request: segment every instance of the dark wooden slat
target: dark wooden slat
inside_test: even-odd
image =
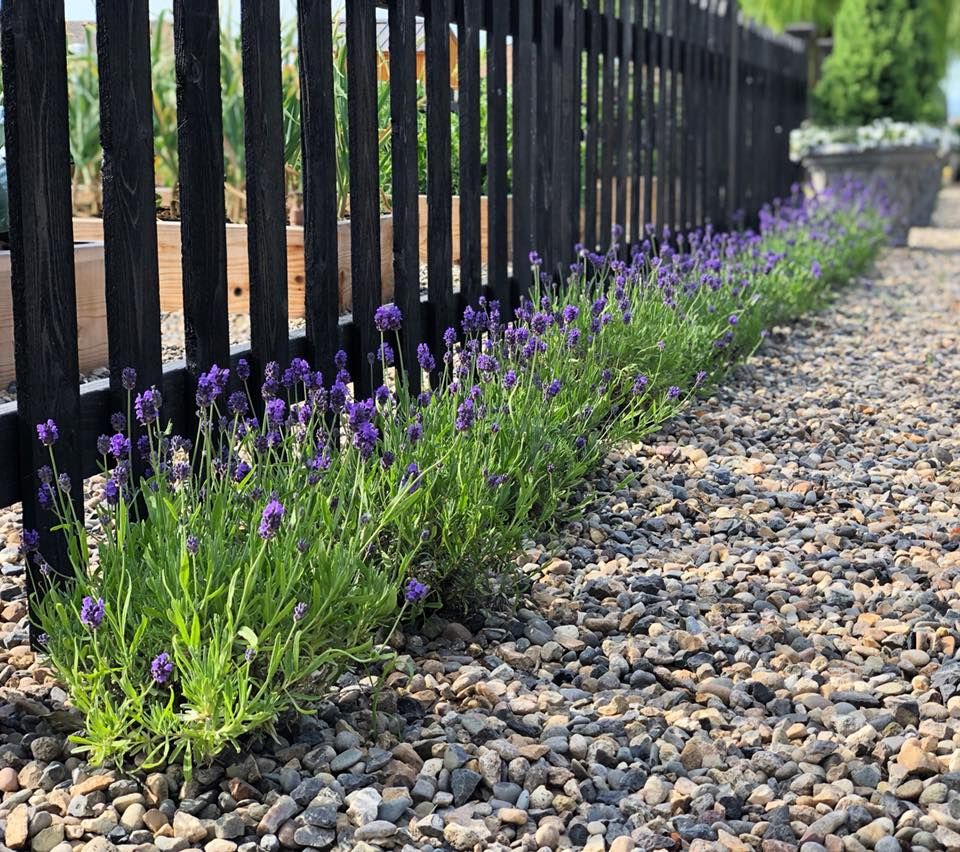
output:
[[[421,372],[417,364],[417,346],[422,338],[420,310],[418,163],[416,55],[416,0],[394,0],[389,11],[392,173],[394,254],[394,298],[405,319],[400,343],[411,392],[418,393],[421,388]]]
[[[513,75],[513,150],[512,154],[513,236],[513,273],[521,296],[529,290],[530,281],[529,254],[532,248],[534,182],[535,174],[532,157],[535,134],[535,112],[534,89],[535,73],[533,31],[533,4],[519,0],[511,0],[511,10],[516,15]]]
[[[602,47],[602,27],[599,12],[599,0],[588,0],[588,48],[586,70],[586,144],[584,174],[584,216],[585,220],[584,237],[584,244],[592,250],[596,250],[598,244],[597,225],[597,209],[598,153],[601,126],[598,95],[600,67],[600,55]]]
[[[627,215],[627,184],[630,172],[630,87],[630,63],[633,48],[632,3],[621,0],[618,19],[619,29],[623,35],[618,52],[617,106],[616,149],[617,177],[616,206],[615,221],[626,232],[628,226]]]
[[[458,99],[460,144],[459,148],[460,208],[460,289],[467,304],[474,305],[481,293],[481,200],[480,51],[480,28],[483,0],[458,0]]]
[[[536,7],[539,14],[539,24],[537,42],[537,123],[535,151],[536,182],[535,195],[536,225],[536,241],[534,247],[543,257],[545,270],[553,270],[555,259],[555,249],[551,239],[554,229],[552,201],[554,189],[553,185],[555,142],[553,135],[554,103],[553,99],[554,87],[553,63],[554,59],[554,42],[555,0],[538,0]]]
[[[217,0],[174,0],[174,40],[176,64],[179,168],[186,363],[193,379],[214,364],[225,364],[229,354],[227,299],[223,142],[220,73],[219,13]]]
[[[58,0],[7,0],[0,9],[10,221],[11,279],[18,402],[17,447],[0,458],[12,459],[9,477],[19,474],[23,503],[23,526],[40,532],[40,551],[60,579],[71,575],[64,536],[50,529],[54,516],[39,508],[35,469],[49,462],[48,449],[37,441],[36,424],[52,418],[59,426],[60,438],[55,447],[58,470],[72,478],[72,503],[80,520],[84,512],[79,460],[80,448],[77,325],[72,237],[64,9]],[[37,565],[30,561],[27,572],[27,590],[32,606],[45,583]]]
[[[585,12],[583,0],[570,0],[571,8],[568,13],[574,32],[569,48],[570,56],[564,61],[573,68],[571,97],[573,113],[573,132],[569,133],[570,159],[569,187],[571,204],[571,214],[567,220],[568,226],[564,248],[569,253],[568,257],[571,261],[575,260],[574,246],[583,242],[583,231],[581,221],[581,212],[583,208],[583,169],[582,165],[584,136],[583,113],[583,79],[585,43]]]
[[[487,183],[488,187],[488,277],[491,290],[506,312],[509,301],[508,262],[508,205],[507,178],[508,156],[507,121],[507,67],[506,38],[509,25],[509,7],[498,0],[492,0],[487,6],[487,16],[490,23],[490,30],[487,37],[488,141]]]
[[[445,329],[454,325],[452,281],[451,183],[450,71],[449,38],[450,9],[449,0],[424,0],[426,37],[426,85],[428,233],[427,252],[429,302],[432,308],[428,341],[434,348],[438,347]]]
[[[675,230],[677,225],[677,178],[682,155],[678,142],[678,116],[677,111],[679,82],[678,65],[678,47],[679,41],[676,36],[677,22],[677,0],[668,0],[667,7],[666,29],[667,43],[666,47],[668,68],[667,81],[667,143],[666,218],[665,223]]]
[[[288,362],[288,318],[283,113],[281,81],[279,0],[241,0],[242,63],[244,94],[244,130],[246,177],[252,366],[257,376],[271,360],[285,366]]]
[[[375,4],[372,0],[353,0],[346,10],[347,75],[348,91],[351,254],[352,302],[354,319],[358,329],[361,357],[367,357],[379,347],[379,336],[374,324],[374,312],[381,298],[380,262],[379,157],[377,99],[377,54]],[[362,366],[355,378],[357,396],[365,396],[380,379],[375,363],[371,380],[371,371]]]
[[[725,180],[726,188],[725,211],[728,222],[739,205],[736,182],[738,175],[737,145],[741,108],[739,101],[741,76],[740,49],[740,30],[738,22],[738,0],[728,0],[727,11],[727,22],[729,43],[728,104],[726,133],[727,137],[727,160]]]
[[[645,225],[653,222],[657,213],[654,208],[653,185],[656,173],[655,160],[657,145],[657,117],[654,95],[656,84],[656,68],[658,57],[658,44],[655,32],[657,0],[644,0],[646,13],[645,26],[645,54],[646,60],[644,110],[645,117],[644,124],[644,214]]]
[[[301,102],[301,137],[304,225],[306,338],[308,342],[308,356],[314,365],[322,371],[328,382],[332,382],[338,320],[338,261],[334,85],[332,51],[331,0],[298,0],[299,63]]]
[[[604,248],[609,247],[613,222],[613,188],[615,147],[618,141],[615,120],[615,89],[614,82],[616,75],[616,19],[614,15],[615,0],[604,0],[604,29],[602,99],[600,222],[599,245]]]
[[[560,280],[564,279],[572,253],[571,232],[580,209],[574,206],[575,201],[573,179],[574,140],[579,141],[579,113],[575,114],[575,100],[578,95],[574,89],[576,80],[574,70],[577,54],[575,0],[561,0],[559,7],[559,48],[556,54],[558,58],[556,76],[560,83],[560,96],[554,124],[555,131],[559,119],[559,131],[556,135],[557,150],[555,156],[557,174],[555,197],[559,203],[555,207],[557,259]]]
[[[643,222],[641,212],[643,153],[643,129],[646,118],[643,111],[645,44],[643,21],[643,0],[629,0],[634,6],[633,21],[633,60],[632,119],[630,133],[630,147],[633,167],[631,181],[631,197],[629,214],[631,244],[639,243],[642,239]]]
[[[108,347],[115,409],[124,410],[127,391],[121,386],[122,369],[135,365],[141,387],[159,384],[162,368],[158,260],[156,222],[149,12],[147,0],[97,0],[97,53],[100,101],[100,133],[103,152],[102,176]]]
[[[669,62],[667,38],[669,0],[661,0],[658,11],[657,28],[659,39],[659,45],[657,57],[658,75],[657,127],[658,133],[657,168],[657,226],[662,228],[667,222],[669,214],[668,203],[669,188],[670,128],[668,118],[668,90]]]

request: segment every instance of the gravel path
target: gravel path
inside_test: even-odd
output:
[[[22,644],[23,611],[17,565],[3,566],[0,668],[0,812],[6,847],[41,852],[133,852],[327,850],[540,849],[804,852],[960,848],[960,395],[960,252],[900,249],[884,255],[875,283],[853,286],[828,313],[771,337],[759,355],[724,386],[643,444],[610,455],[594,480],[598,500],[581,516],[529,547],[521,558],[533,582],[528,606],[512,619],[489,617],[481,630],[437,620],[404,641],[403,655],[380,700],[380,736],[371,739],[369,702],[362,683],[348,678],[330,703],[282,742],[222,760],[185,785],[176,768],[138,780],[91,774],[63,745],[72,720],[51,677]]]

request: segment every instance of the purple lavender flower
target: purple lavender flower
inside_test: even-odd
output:
[[[387,366],[391,366],[394,364],[395,356],[394,350],[388,342],[383,341],[376,351],[376,359]]]
[[[539,267],[543,265],[543,261],[538,252],[534,251],[530,251],[528,255],[528,260],[532,268],[533,267]]]
[[[389,470],[392,466],[395,460],[395,454],[390,451],[384,451],[381,455],[380,461],[381,467],[385,470]]]
[[[59,433],[57,425],[52,419],[48,419],[45,423],[39,423],[36,427],[36,431],[39,441],[46,446],[52,446],[59,439]]]
[[[293,610],[293,620],[296,624],[303,620],[307,613],[308,606],[307,606],[306,602],[301,601],[296,604]]]
[[[681,393],[680,387],[675,386],[670,386],[667,392],[668,399],[674,400],[678,399]]]
[[[658,341],[656,345],[658,349],[662,352],[664,351],[666,347],[666,342],[662,339]]]
[[[415,444],[422,438],[423,432],[423,425],[418,421],[410,423],[407,429],[407,439],[411,444]]]
[[[390,389],[385,385],[381,385],[376,390],[374,395],[378,404],[385,405],[389,402],[391,395]]]
[[[45,647],[49,644],[49,637],[47,633],[43,632],[37,636],[37,642],[40,646]]]
[[[644,392],[649,382],[648,377],[642,374],[638,374],[635,379],[633,384],[632,391],[634,395],[639,395]]]
[[[240,358],[237,363],[236,372],[237,376],[241,381],[245,381],[250,378],[251,372],[250,366],[247,360],[243,358]]]
[[[65,472],[59,475],[57,481],[58,487],[62,493],[70,493],[72,486],[71,477]]]
[[[22,556],[36,551],[39,545],[39,532],[35,529],[24,529],[21,534],[21,539],[19,551]]]
[[[102,494],[103,498],[109,505],[114,506],[119,502],[121,490],[119,484],[116,479],[110,478],[105,483]]]
[[[421,601],[426,598],[429,593],[430,587],[415,578],[410,578],[405,586],[405,598],[408,603],[415,603]]]
[[[443,340],[447,349],[452,349],[456,341],[456,331],[452,327],[448,327],[443,334]]]
[[[156,684],[161,685],[166,684],[172,675],[174,666],[169,654],[162,652],[152,661],[150,669],[152,679]]]
[[[297,550],[302,554],[306,553],[309,548],[309,541],[305,538],[299,538],[296,544]]]
[[[706,371],[701,370],[696,374],[694,382],[696,386],[701,385],[706,379],[708,375]]]
[[[244,417],[248,412],[249,408],[246,396],[242,391],[237,391],[229,395],[227,407],[229,413],[235,416]]]
[[[270,540],[275,536],[279,529],[285,513],[285,508],[276,498],[272,498],[263,510],[261,520],[258,531],[260,537],[264,540]]]
[[[822,269],[820,264],[817,260],[813,260],[811,267],[811,274],[815,280],[819,280],[822,276]]]
[[[436,367],[436,362],[427,344],[421,342],[417,348],[417,356],[418,362],[422,370],[429,372],[433,371]]]
[[[251,471],[251,466],[246,461],[240,460],[235,464],[232,475],[234,481],[238,483],[242,482]]]
[[[274,398],[267,402],[265,408],[268,422],[274,425],[282,424],[286,413],[286,404],[282,399]]]
[[[553,379],[547,386],[545,389],[544,394],[547,399],[550,399],[558,395],[562,386],[560,379]]]
[[[469,398],[464,400],[458,407],[455,422],[455,427],[457,431],[464,432],[469,430],[475,421],[476,417],[476,408],[473,399]]]
[[[131,391],[135,389],[137,381],[137,373],[135,369],[131,367],[125,367],[121,373],[121,384],[124,389]]]
[[[401,480],[401,487],[409,484],[409,492],[414,493],[419,489],[421,482],[421,472],[419,466],[416,462],[409,463]]]
[[[37,471],[38,480],[43,483],[52,484],[54,479],[53,469],[48,465],[42,465]]]
[[[128,457],[130,453],[131,447],[129,439],[124,435],[120,433],[115,433],[109,440],[109,454],[118,460]]]
[[[387,303],[377,308],[375,312],[374,319],[375,326],[380,332],[397,331],[401,328],[402,322],[402,314],[399,308],[393,303]]]
[[[248,647],[244,652],[244,658],[247,663],[252,663],[256,656],[256,651],[253,647]]]
[[[192,534],[189,534],[186,539],[186,549],[188,553],[195,554],[198,552],[200,543],[198,537]]]
[[[110,453],[111,444],[111,440],[109,436],[102,434],[97,438],[97,450],[100,455],[106,455]]]
[[[137,395],[134,402],[134,409],[139,423],[144,426],[149,425],[156,421],[159,416],[159,410],[162,404],[162,398],[160,393],[154,386]]]
[[[38,502],[41,508],[46,509],[52,509],[54,502],[53,492],[49,483],[43,483],[38,487],[37,498]]]
[[[196,398],[197,406],[206,407],[212,405],[218,396],[225,390],[229,377],[229,370],[220,368],[214,364],[210,370],[199,377]]]
[[[91,596],[85,596],[82,601],[80,613],[80,623],[92,630],[96,630],[102,622],[105,615],[105,602],[101,597],[95,601]]]
[[[125,415],[119,412],[115,412],[110,418],[111,426],[115,432],[124,432],[126,429],[127,423]]]
[[[511,369],[504,374],[503,381],[504,387],[509,390],[516,386],[518,380],[517,373]]]
[[[366,459],[371,456],[378,440],[380,435],[379,431],[371,422],[367,421],[359,424],[354,432],[352,441],[354,447],[358,449],[362,458]]]
[[[576,305],[566,305],[561,313],[562,319],[564,325],[569,325],[577,320],[580,312],[579,309]]]
[[[728,323],[732,326],[737,325],[739,321],[739,317],[735,314],[731,314],[728,318]]]
[[[582,450],[586,447],[587,441],[586,437],[580,434],[575,440],[574,445],[577,450]]]

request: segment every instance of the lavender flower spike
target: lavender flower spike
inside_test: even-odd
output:
[[[430,589],[429,585],[425,584],[414,578],[410,578],[405,586],[405,598],[407,602],[412,603],[418,602],[426,598],[429,593]]]
[[[275,536],[279,529],[285,513],[285,508],[275,497],[268,502],[263,511],[258,531],[261,538],[265,540],[270,540]]]
[[[105,615],[105,602],[101,597],[95,601],[91,596],[85,596],[83,599],[80,612],[80,623],[92,630],[96,630],[102,622]]]
[[[397,331],[401,328],[402,320],[402,314],[399,308],[393,303],[387,303],[377,308],[375,312],[374,319],[375,326],[380,332],[393,331]]]
[[[45,423],[39,423],[36,427],[37,436],[41,443],[46,446],[51,446],[58,440],[59,436],[58,428],[56,424],[52,419],[48,419]]]
[[[152,678],[157,685],[162,685],[168,682],[173,672],[174,665],[168,653],[162,652],[152,661],[150,669]]]

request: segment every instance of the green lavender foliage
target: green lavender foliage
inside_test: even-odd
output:
[[[528,536],[570,513],[583,498],[586,476],[613,446],[640,439],[716,382],[762,342],[765,330],[825,304],[836,287],[865,270],[884,240],[884,219],[871,196],[851,191],[765,211],[762,234],[739,233],[675,250],[650,233],[647,248],[626,262],[618,249],[601,258],[583,253],[562,294],[534,270],[533,299],[509,327],[491,303],[466,312],[463,335],[452,334],[446,355],[423,352],[424,368],[435,357],[439,383],[432,394],[414,395],[402,379],[366,400],[346,400],[348,374],[323,382],[300,362],[281,381],[273,369],[264,382],[265,411],[251,421],[258,381],[212,369],[197,392],[201,427],[188,444],[149,411],[156,391],[141,390],[124,420],[143,423],[140,445],[121,431],[100,441],[106,480],[95,541],[73,515],[68,483],[58,484],[55,446],[40,493],[54,508],[69,546],[76,582],[49,589],[37,608],[51,665],[85,718],[85,730],[73,739],[91,759],[151,767],[176,759],[191,767],[274,729],[280,718],[311,709],[345,668],[390,666],[393,654],[387,641],[395,625],[435,606],[460,614],[509,605],[524,588],[513,559]],[[136,484],[130,473],[141,452],[150,458],[148,474]],[[401,317],[390,307],[382,341],[389,347]],[[379,349],[380,367],[390,377],[395,366],[390,348]],[[27,557],[44,564],[29,531],[23,535]]]

